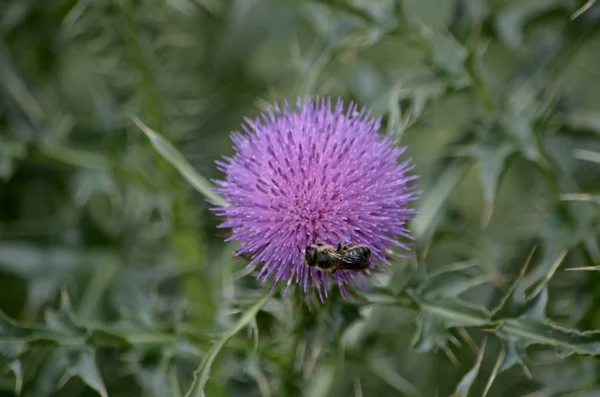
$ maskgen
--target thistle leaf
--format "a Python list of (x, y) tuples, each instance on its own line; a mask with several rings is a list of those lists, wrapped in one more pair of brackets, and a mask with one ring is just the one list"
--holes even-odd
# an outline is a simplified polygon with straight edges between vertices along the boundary
[(147, 126), (140, 120), (135, 117), (134, 121), (139, 128), (143, 131), (159, 154), (175, 167), (191, 186), (208, 199), (222, 206), (229, 205), (226, 201), (212, 190), (212, 187), (208, 180), (195, 171), (191, 164), (185, 158), (169, 141)]
[(227, 343), (232, 338), (245, 327), (250, 324), (258, 313), (267, 303), (271, 299), (271, 294), (269, 293), (256, 301), (254, 305), (247, 309), (244, 313), (213, 347), (206, 355), (194, 373), (194, 379), (188, 391), (186, 392), (185, 397), (203, 397), (205, 385), (209, 378), (212, 366), (217, 356)]

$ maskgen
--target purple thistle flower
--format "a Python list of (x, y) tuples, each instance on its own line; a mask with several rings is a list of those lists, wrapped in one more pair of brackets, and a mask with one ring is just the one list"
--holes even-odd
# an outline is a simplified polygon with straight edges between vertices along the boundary
[[(327, 294), (327, 274), (305, 264), (298, 247), (304, 248), (319, 240), (335, 246), (343, 238), (354, 244), (365, 244), (372, 249), (372, 262), (378, 260), (385, 263), (384, 251), (394, 246), (409, 250), (409, 245), (398, 241), (400, 237), (411, 239), (405, 224), (415, 215), (415, 210), (407, 208), (407, 204), (416, 199), (417, 193), (407, 185), (418, 177), (409, 175), (413, 167), (408, 160), (398, 163), (398, 158), (407, 149), (395, 147), (392, 138), (378, 135), (381, 123), (380, 118), (372, 118), (366, 109), (359, 110), (351, 103), (345, 113), (341, 99), (333, 109), (330, 99), (317, 99), (316, 101), (298, 102), (293, 112), (286, 102), (283, 110), (277, 105), (259, 120), (245, 119), (244, 134), (234, 131), (232, 138), (235, 154), (216, 163), (225, 176), (225, 180), (214, 182), (219, 186), (214, 190), (223, 196), (231, 205), (213, 209), (226, 220), (219, 227), (233, 229), (230, 239), (240, 242), (238, 253), (251, 255), (250, 266), (265, 262), (257, 275), (260, 280), (274, 279), (274, 286), (281, 281), (302, 284), (305, 292), (311, 288), (317, 288), (321, 301)], [(339, 270), (331, 276), (344, 297), (346, 284), (365, 272)], [(384, 270), (378, 263), (372, 263), (369, 269)]]

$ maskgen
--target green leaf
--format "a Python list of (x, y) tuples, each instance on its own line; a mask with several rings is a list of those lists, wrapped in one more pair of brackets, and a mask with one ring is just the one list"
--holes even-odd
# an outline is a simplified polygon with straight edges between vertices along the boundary
[(0, 137), (0, 180), (8, 181), (13, 173), (17, 160), (25, 157), (27, 152), (25, 143), (3, 137)]
[(103, 347), (124, 348), (128, 348), (133, 346), (128, 339), (122, 335), (118, 333), (111, 330), (99, 328), (95, 328), (87, 332), (88, 336), (87, 337), (86, 343), (95, 346)]
[(83, 382), (96, 391), (103, 397), (107, 397), (108, 395), (99, 371), (96, 364), (94, 351), (89, 348), (78, 354), (77, 361), (70, 367), (69, 372), (74, 375), (79, 377)]
[(593, 5), (595, 4), (596, 0), (588, 0), (571, 16), (571, 20), (573, 20), (579, 17), (583, 14), (590, 10)]
[(506, 159), (517, 150), (513, 143), (506, 142), (491, 145), (475, 144), (470, 147), (466, 152), (477, 162), (479, 170), (480, 178), (483, 188), (485, 203), (486, 203), (487, 213), (491, 215), (491, 211), (494, 205), (497, 189), (501, 175), (504, 170)]
[(160, 154), (175, 167), (184, 178), (200, 193), (210, 200), (222, 206), (227, 206), (228, 204), (222, 197), (213, 192), (211, 185), (208, 180), (195, 171), (191, 164), (185, 158), (169, 141), (147, 126), (135, 117), (134, 121), (139, 128), (144, 132), (156, 150)]
[(209, 377), (212, 366), (217, 356), (227, 343), (231, 339), (246, 326), (250, 324), (258, 313), (267, 303), (271, 299), (271, 294), (267, 293), (266, 295), (257, 300), (255, 304), (244, 312), (244, 313), (238, 320), (211, 349), (206, 355), (194, 373), (194, 378), (192, 384), (184, 397), (204, 397), (204, 388)]
[(489, 377), (484, 390), (481, 397), (486, 397), (491, 387), (497, 376), (502, 365), (505, 361), (506, 355), (506, 347), (502, 346), (495, 363), (491, 373)]
[(573, 354), (594, 355), (600, 355), (600, 331), (581, 332), (574, 329), (563, 328), (546, 320), (542, 321), (532, 320), (525, 318), (511, 319), (504, 320), (496, 329), (496, 335), (518, 342), (517, 346), (527, 347), (533, 345), (543, 345), (553, 347), (557, 349), (561, 357), (565, 357)]
[(600, 135), (600, 114), (593, 112), (577, 111), (573, 111), (568, 114), (566, 122), (570, 128), (577, 129), (588, 130)]
[[(567, 250), (559, 254), (545, 274), (533, 273), (529, 280), (525, 280), (525, 271), (534, 252), (532, 250), (517, 279), (502, 299), (500, 303), (493, 311), (492, 320), (500, 320), (506, 318), (519, 318), (523, 317), (531, 319), (541, 320), (545, 319), (545, 314), (548, 298), (547, 284), (554, 274), (566, 255)], [(529, 283), (533, 283), (535, 287), (531, 293), (527, 296), (527, 288)]]
[(399, 306), (403, 307), (410, 306), (410, 302), (395, 295), (388, 291), (384, 290), (380, 290), (376, 291), (369, 291), (361, 292), (359, 296), (361, 299), (356, 303), (361, 306), (366, 305), (389, 306)]
[(17, 336), (15, 337), (30, 335), (34, 330), (34, 328), (19, 325), (13, 320), (7, 316), (7, 315), (0, 311), (0, 335), (5, 336)]
[(475, 363), (472, 369), (467, 372), (463, 377), (451, 397), (467, 397), (472, 386), (479, 373), (486, 345), (485, 339), (480, 349)]
[(107, 172), (111, 171), (110, 164), (105, 157), (96, 153), (88, 152), (62, 146), (52, 145), (40, 145), (40, 152), (51, 159), (57, 161), (76, 167), (89, 169), (98, 171)]
[(420, 301), (419, 304), (423, 312), (433, 315), (440, 319), (445, 328), (456, 327), (463, 327), (484, 326), (489, 324), (491, 316), (489, 312), (485, 307), (467, 302), (458, 298), (446, 298), (446, 299), (435, 301)]
[(515, 49), (521, 47), (523, 43), (523, 33), (526, 23), (531, 19), (543, 13), (555, 8), (561, 7), (566, 7), (564, 0), (527, 0), (525, 1), (511, 3), (507, 8), (500, 13), (496, 20), (496, 26), (500, 35), (508, 47)]
[(429, 301), (416, 299), (421, 309), (421, 312), (418, 319), (418, 330), (413, 344), (416, 350), (425, 352), (446, 346), (449, 336), (447, 329), (454, 327), (463, 327), (484, 326), (489, 325), (490, 319), (490, 314), (485, 307), (472, 304), (458, 298), (446, 298), (441, 300)]
[(528, 309), (528, 304), (526, 294), (526, 284), (522, 279), (518, 279), (504, 296), (498, 305), (493, 311), (492, 320), (500, 320), (506, 318), (512, 318), (522, 316)]
[(35, 376), (25, 384), (23, 396), (26, 397), (47, 397), (53, 395), (57, 385), (68, 369), (69, 364), (67, 354), (65, 351), (57, 350), (52, 350), (44, 357), (42, 362), (36, 369)]
[(506, 370), (517, 364), (522, 365), (524, 364), (526, 355), (526, 346), (519, 342), (514, 340), (507, 340), (507, 349), (506, 356), (500, 368), (500, 372)]
[(328, 360), (327, 362), (319, 365), (318, 369), (311, 377), (310, 381), (307, 386), (304, 393), (304, 397), (325, 397), (330, 395), (336, 378), (336, 363), (332, 360)]
[[(536, 115), (532, 108), (534, 104), (528, 105), (523, 109), (512, 109), (501, 116), (500, 123), (503, 130), (512, 137), (519, 150), (525, 158), (531, 161), (540, 163), (542, 157), (534, 130), (534, 126)], [(515, 98), (512, 102), (514, 107), (518, 107), (515, 103), (519, 103), (519, 95), (520, 91), (515, 90), (512, 96)], [(526, 99), (521, 101), (527, 102)]]
[(503, 369), (523, 361), (526, 348), (531, 345), (543, 345), (556, 348), (560, 356), (575, 354), (600, 355), (600, 332), (582, 332), (572, 329), (563, 328), (551, 322), (546, 318), (545, 313), (548, 300), (548, 293), (546, 285), (564, 257), (564, 252), (554, 262), (551, 268), (531, 294), (527, 295), (523, 269), (520, 276), (494, 311), (492, 320), (499, 321), (495, 334), (509, 342), (507, 355)]
[(563, 194), (560, 196), (560, 200), (563, 201), (577, 201), (594, 203), (595, 204), (600, 205), (600, 195), (593, 195), (585, 193), (574, 193), (570, 194)]
[(430, 78), (426, 81), (419, 82), (419, 84), (411, 90), (410, 96), (411, 104), (411, 118), (416, 119), (422, 115), (425, 109), (426, 104), (431, 101), (432, 102), (436, 99), (440, 98), (447, 87), (441, 80)]
[(450, 84), (456, 89), (462, 89), (470, 85), (471, 80), (465, 68), (465, 62), (469, 55), (467, 49), (454, 38), (451, 34), (447, 33), (443, 34), (435, 32), (426, 26), (421, 25), (421, 33), (427, 40), (431, 49), (431, 55), (433, 62), (442, 73), (450, 77)]
[(10, 371), (14, 374), (15, 378), (15, 394), (20, 395), (23, 385), (23, 366), (21, 360), (17, 359), (13, 360), (11, 360), (9, 364)]
[(410, 120), (410, 113), (405, 116), (402, 112), (402, 109), (399, 105), (400, 97), (403, 87), (399, 84), (390, 89), (387, 107), (387, 134), (394, 137), (398, 143), (402, 140), (402, 136)]
[(57, 311), (49, 310), (46, 313), (45, 318), (48, 329), (58, 334), (73, 335), (79, 335), (85, 332), (85, 327), (80, 326), (76, 321), (68, 296), (64, 290), (61, 294), (59, 309)]
[[(600, 152), (593, 151), (584, 149), (575, 149), (574, 152), (574, 157), (578, 159), (593, 162), (597, 164), (600, 164)], [(600, 126), (599, 129), (600, 131)]]
[(499, 111), (501, 99), (497, 94), (499, 84), (495, 75), (485, 61), (485, 57), (490, 41), (480, 41), (475, 44), (475, 48), (471, 54), (470, 65), (470, 71), (474, 81), (471, 87), (481, 107), (491, 114), (497, 114)]
[(428, 274), (425, 280), (419, 289), (420, 295), (427, 299), (432, 300), (447, 297), (456, 297), (474, 287), (484, 284), (493, 280), (499, 276), (492, 274), (482, 274), (481, 269), (473, 262), (459, 262), (439, 269), (434, 273)]
[(182, 397), (183, 395), (180, 388), (178, 377), (177, 368), (175, 364), (171, 364), (169, 367), (167, 377), (168, 375), (168, 381), (170, 393), (169, 396), (172, 397)]
[(177, 394), (173, 394), (169, 385), (169, 377), (167, 373), (168, 367), (168, 361), (164, 358), (158, 363), (154, 363), (150, 365), (143, 365), (140, 363), (135, 363), (135, 376), (140, 387), (148, 397), (163, 397), (161, 396), (177, 397)]
[(413, 251), (410, 259), (403, 260), (399, 263), (394, 265), (394, 270), (386, 286), (387, 290), (391, 291), (391, 293), (397, 296), (404, 292), (417, 277), (415, 277), (416, 272), (420, 270), (416, 252)]
[(261, 362), (259, 354), (256, 349), (251, 352), (244, 365), (244, 370), (248, 375), (254, 379), (263, 396), (272, 395), (268, 379), (261, 368)]
[(375, 358), (369, 361), (368, 366), (371, 372), (403, 395), (410, 397), (420, 397), (422, 395), (418, 389), (404, 377), (394, 370), (392, 363), (384, 358)]
[(419, 213), (412, 222), (411, 229), (416, 238), (422, 238), (433, 226), (434, 220), (436, 216), (443, 207), (447, 199), (464, 175), (468, 168), (465, 164), (455, 163), (444, 171), (444, 172), (419, 202)]

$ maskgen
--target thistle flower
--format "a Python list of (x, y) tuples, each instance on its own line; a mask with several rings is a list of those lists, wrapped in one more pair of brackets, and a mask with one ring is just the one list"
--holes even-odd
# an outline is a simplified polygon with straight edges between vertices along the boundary
[[(226, 220), (219, 227), (233, 229), (230, 239), (240, 242), (238, 254), (251, 256), (250, 266), (264, 263), (258, 274), (260, 280), (274, 279), (274, 286), (280, 282), (301, 284), (306, 292), (312, 288), (316, 288), (322, 301), (327, 295), (327, 274), (305, 264), (298, 247), (305, 247), (319, 240), (335, 246), (342, 238), (354, 244), (365, 244), (372, 249), (372, 263), (369, 269), (384, 270), (378, 262), (387, 263), (383, 253), (393, 246), (409, 249), (399, 238), (411, 239), (406, 224), (416, 212), (406, 207), (418, 195), (407, 185), (417, 177), (408, 174), (413, 168), (408, 160), (399, 163), (398, 159), (406, 149), (395, 147), (392, 138), (378, 135), (381, 122), (380, 118), (372, 118), (366, 109), (359, 110), (351, 103), (345, 112), (341, 99), (333, 109), (330, 99), (317, 99), (316, 101), (298, 102), (294, 111), (286, 103), (283, 110), (277, 105), (260, 119), (245, 119), (244, 134), (235, 131), (231, 136), (235, 154), (216, 163), (225, 176), (224, 181), (216, 181), (216, 190), (232, 205), (213, 209)], [(366, 272), (341, 270), (330, 276), (343, 295), (348, 294), (344, 286)]]

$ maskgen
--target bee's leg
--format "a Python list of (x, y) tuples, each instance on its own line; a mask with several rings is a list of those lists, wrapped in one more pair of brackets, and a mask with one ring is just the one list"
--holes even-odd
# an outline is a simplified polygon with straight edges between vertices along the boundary
[(339, 245), (341, 246), (345, 249), (349, 246), (351, 241), (349, 237), (350, 236), (345, 236), (340, 240)]
[(337, 252), (340, 252), (342, 249), (342, 241), (338, 242), (337, 249), (336, 247)]

